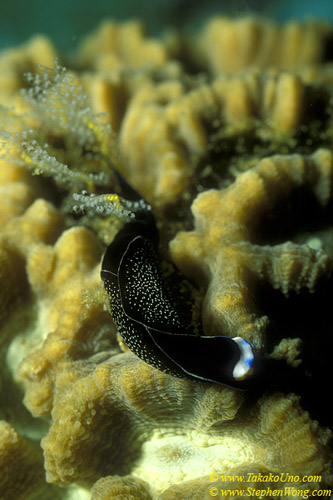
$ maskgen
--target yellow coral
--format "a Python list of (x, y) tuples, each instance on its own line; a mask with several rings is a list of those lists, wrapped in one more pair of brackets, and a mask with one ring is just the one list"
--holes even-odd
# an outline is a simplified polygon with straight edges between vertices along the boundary
[[(223, 409), (232, 390), (217, 388), (206, 388), (200, 384), (191, 385), (169, 377), (145, 365), (130, 354), (123, 354), (97, 367), (90, 375), (73, 380), (70, 390), (56, 397), (53, 413), (54, 422), (47, 437), (41, 442), (44, 449), (48, 481), (67, 484), (80, 478), (93, 480), (101, 470), (108, 474), (128, 470), (149, 482), (158, 490), (180, 480), (187, 480), (213, 470), (224, 470), (247, 464), (249, 471), (256, 460), (260, 460), (271, 470), (288, 470), (294, 473), (303, 471), (313, 474), (324, 470), (325, 457), (316, 436), (317, 430), (299, 408), (295, 398), (277, 397), (263, 401), (256, 410), (251, 424), (244, 423), (237, 427), (227, 424), (235, 413), (235, 406), (230, 414)], [(296, 446), (288, 437), (293, 430), (302, 437)], [(277, 432), (283, 437), (282, 442), (273, 438)], [(126, 429), (125, 434), (119, 434), (119, 429)], [(214, 397), (208, 404), (208, 394)], [(172, 420), (177, 427), (169, 427)], [(219, 405), (215, 396), (221, 398)], [(184, 417), (188, 423), (183, 427)], [(103, 438), (108, 434), (108, 442)], [(207, 425), (207, 416), (211, 423)]]
[[(278, 201), (288, 197), (294, 187), (307, 185), (322, 205), (331, 197), (332, 153), (323, 149), (309, 156), (302, 155), (266, 157), (252, 169), (254, 161), (275, 151), (275, 139), (283, 137), (286, 151), (313, 151), (313, 143), (327, 144), (331, 135), (329, 112), (331, 69), (303, 65), (319, 61), (330, 29), (315, 23), (290, 25), (279, 28), (270, 23), (248, 19), (234, 21), (218, 19), (207, 27), (187, 56), (218, 75), (213, 78), (188, 76), (182, 65), (182, 43), (172, 49), (179, 61), (172, 61), (170, 45), (146, 37), (139, 23), (106, 23), (81, 46), (76, 62), (82, 71), (76, 85), (75, 98), (85, 106), (75, 106), (65, 94), (71, 87), (72, 72), (66, 82), (52, 87), (57, 123), (52, 122), (48, 104), (42, 109), (45, 126), (36, 133), (41, 142), (50, 141), (49, 151), (59, 160), (52, 175), (59, 174), (62, 159), (70, 166), (63, 188), (74, 172), (86, 180), (97, 160), (90, 161), (88, 152), (114, 152), (108, 127), (96, 125), (88, 112), (79, 120), (77, 115), (89, 105), (97, 112), (108, 111), (113, 128), (119, 132), (118, 144), (127, 179), (160, 208), (162, 242), (165, 238), (163, 222), (165, 204), (175, 204), (203, 159), (207, 163), (226, 146), (227, 139), (236, 135), (242, 142), (255, 126), (261, 134), (250, 139), (266, 141), (260, 153), (245, 150), (244, 171), (228, 189), (203, 193), (194, 201), (195, 231), (178, 234), (171, 246), (172, 257), (183, 270), (209, 289), (204, 301), (204, 324), (206, 333), (241, 334), (261, 348), (266, 320), (256, 310), (252, 286), (259, 278), (286, 293), (304, 286), (313, 289), (319, 276), (327, 270), (328, 260), (324, 252), (291, 242), (273, 247), (251, 244), (256, 224)], [(48, 481), (64, 486), (79, 482), (85, 485), (82, 495), (88, 498), (90, 486), (93, 500), (111, 498), (209, 500), (212, 483), (209, 474), (285, 473), (322, 475), (322, 485), (332, 482), (328, 444), (331, 434), (309, 418), (294, 395), (266, 395), (245, 405), (246, 395), (226, 387), (182, 381), (155, 370), (118, 346), (117, 338), (100, 284), (100, 260), (103, 249), (95, 236), (84, 227), (65, 228), (65, 219), (46, 198), (55, 193), (14, 163), (15, 152), (12, 159), (1, 159), (0, 253), (1, 273), (0, 316), (7, 350), (1, 350), (3, 370), (24, 390), (24, 402), (32, 415), (49, 418), (49, 430), (36, 423), (35, 436), (43, 433), (44, 467)], [(1, 424), (0, 483), (14, 498), (23, 498), (45, 486), (49, 497), (54, 487), (43, 483), (39, 454), (7, 423)], [(46, 38), (38, 38), (22, 48), (0, 55), (0, 101), (21, 113), (40, 101), (35, 86), (29, 106), (18, 92), (24, 71), (33, 72), (36, 61), (51, 67), (56, 52)], [(219, 166), (219, 183), (231, 182), (229, 174), (240, 171), (229, 158), (242, 158), (241, 148), (233, 146)], [(276, 357), (298, 365), (299, 341), (284, 339), (274, 351)], [(1, 129), (22, 133), (23, 122), (15, 130), (12, 111), (1, 115)], [(311, 130), (311, 106), (320, 117), (319, 128), (304, 141), (296, 136)], [(236, 483), (217, 481), (224, 497)], [(9, 395), (9, 415), (21, 417)], [(197, 191), (203, 190), (201, 172), (194, 182)], [(259, 71), (272, 65), (292, 71)], [(88, 93), (87, 100), (82, 98), (79, 81)], [(238, 75), (218, 74), (222, 69)], [(8, 148), (1, 142), (1, 154)], [(238, 74), (251, 66), (258, 68)], [(65, 489), (58, 496), (71, 494)]]
[[(146, 365), (131, 354), (121, 354), (96, 367), (88, 376), (78, 377), (76, 382), (72, 381), (71, 387), (67, 395), (62, 391), (54, 402), (53, 414), (54, 424), (42, 443), (45, 456), (48, 481), (66, 484), (80, 477), (92, 480), (97, 478), (101, 469), (108, 473), (119, 473), (133, 468), (143, 443), (152, 435), (154, 428), (168, 428), (169, 419), (167, 409), (172, 408), (173, 419), (179, 429), (175, 435), (179, 434), (184, 417), (188, 419), (190, 427), (209, 430), (211, 426), (232, 419), (240, 404), (239, 394), (227, 389), (206, 388), (200, 384), (193, 386), (166, 375)], [(202, 405), (197, 408), (193, 405), (193, 400), (202, 401)], [(101, 453), (97, 451), (103, 440), (105, 451)], [(143, 448), (149, 457), (151, 453), (148, 445)], [(119, 435), (119, 429), (126, 429), (125, 435)], [(108, 443), (104, 442), (103, 435), (108, 435)], [(74, 411), (68, 411), (69, 401)], [(146, 466), (142, 472), (146, 475), (148, 470)], [(139, 475), (139, 466), (135, 475)]]
[[(34, 184), (24, 168), (15, 165), (14, 161), (10, 162), (2, 159), (0, 162), (0, 194), (1, 198), (0, 213), (0, 227), (3, 228), (13, 217), (21, 215), (29, 206), (36, 197), (36, 192), (34, 188)], [(4, 154), (5, 147), (1, 144), (0, 149), (0, 153)]]
[(11, 247), (8, 247), (4, 240), (0, 240), (0, 280), (1, 284), (0, 299), (0, 321), (3, 322), (16, 310), (23, 298), (27, 293), (27, 286), (24, 262), (21, 255), (16, 250)]
[(195, 220), (195, 230), (190, 232), (180, 232), (170, 244), (171, 254), (178, 267), (188, 276), (192, 277), (201, 285), (209, 281), (203, 312), (204, 328), (208, 335), (220, 334), (244, 337), (258, 347), (262, 347), (262, 337), (266, 324), (267, 317), (258, 317), (252, 299), (251, 289), (259, 278), (266, 280), (286, 294), (291, 290), (298, 290), (302, 287), (308, 287), (311, 291), (319, 277), (329, 269), (330, 261), (321, 250), (315, 251), (306, 245), (302, 246), (289, 242), (274, 246), (259, 246), (251, 243), (252, 228), (256, 228), (260, 219), (264, 217), (281, 198), (286, 197), (293, 189), (307, 184), (312, 190), (320, 203), (326, 204), (331, 196), (331, 186), (333, 174), (332, 153), (328, 150), (319, 150), (310, 157), (304, 157), (300, 155), (276, 156), (262, 160), (256, 167), (240, 175), (232, 185), (221, 191), (213, 190), (207, 191), (198, 196), (192, 207)]
[(0, 421), (0, 468), (1, 472), (0, 479), (0, 498), (4, 500), (11, 498), (18, 500), (24, 500), (31, 497), (40, 494), (45, 487), (44, 482), (44, 474), (41, 454), (27, 440), (20, 436), (12, 426), (4, 421)]
[(139, 190), (149, 198), (159, 204), (168, 202), (180, 193), (187, 185), (199, 158), (210, 150), (214, 151), (214, 140), (221, 135), (221, 142), (228, 127), (235, 133), (252, 120), (259, 120), (262, 127), (280, 134), (292, 133), (301, 125), (303, 115), (307, 110), (304, 100), (305, 85), (299, 76), (286, 73), (260, 73), (254, 71), (232, 77), (224, 75), (218, 77), (209, 84), (202, 84), (189, 91), (178, 81), (173, 80), (156, 85), (148, 84), (137, 90), (124, 117), (120, 130), (120, 152), (128, 173)]
[[(52, 407), (53, 389), (57, 369), (62, 365), (61, 383), (65, 386), (71, 382), (73, 376), (68, 357), (75, 344), (84, 350), (83, 342), (89, 343), (89, 338), (93, 335), (98, 339), (106, 324), (110, 323), (107, 312), (103, 310), (103, 299), (94, 301), (93, 297), (99, 281), (99, 271), (96, 267), (101, 255), (101, 249), (96, 240), (90, 232), (83, 228), (72, 228), (61, 235), (54, 248), (43, 244), (36, 245), (30, 254), (27, 265), (28, 279), (39, 300), (39, 316), (44, 332), (42, 341), (46, 337), (42, 350), (36, 351), (31, 357), (26, 360), (21, 369), (22, 374), (28, 379), (25, 401), (31, 412), (36, 415), (48, 413)], [(89, 306), (86, 301), (90, 293)]]
[(8, 49), (0, 53), (0, 71), (1, 75), (0, 88), (0, 101), (3, 106), (16, 105), (16, 113), (27, 108), (23, 104), (19, 93), (22, 83), (22, 77), (24, 73), (31, 71), (38, 71), (37, 64), (41, 64), (49, 67), (53, 65), (53, 62), (57, 55), (56, 51), (49, 39), (46, 36), (36, 35), (21, 47)]
[(78, 60), (82, 65), (87, 66), (93, 65), (97, 69), (101, 67), (111, 69), (122, 67), (131, 68), (152, 67), (161, 67), (166, 62), (167, 56), (167, 51), (161, 42), (146, 37), (144, 28), (142, 23), (137, 21), (131, 21), (121, 24), (111, 21), (106, 21), (98, 28), (97, 32), (91, 35), (82, 43), (78, 56)]
[(204, 26), (201, 35), (194, 40), (191, 52), (193, 57), (202, 65), (207, 65), (210, 71), (216, 74), (223, 72), (236, 73), (247, 67), (255, 66), (261, 68), (274, 67), (282, 69), (295, 69), (313, 63), (320, 62), (325, 38), (331, 29), (327, 23), (312, 21), (304, 23), (297, 21), (292, 21), (283, 26), (279, 26), (273, 22), (260, 20), (254, 17), (245, 17), (241, 19), (233, 19), (217, 16)]
[[(53, 424), (47, 436), (42, 440), (48, 480), (61, 484), (67, 484), (80, 478), (95, 480), (100, 470), (105, 474), (129, 473), (151, 483), (156, 495), (174, 483), (182, 482), (185, 490), (188, 481), (212, 472), (239, 473), (239, 469), (251, 472), (258, 462), (275, 473), (287, 470), (292, 474), (322, 474), (329, 480), (329, 472), (326, 467), (327, 456), (321, 443), (327, 442), (331, 434), (320, 431), (301, 410), (295, 397), (277, 396), (265, 399), (253, 408), (251, 418), (241, 419), (235, 427), (232, 421), (237, 407), (232, 406), (232, 413), (224, 410), (233, 391), (215, 387), (207, 388), (199, 384), (185, 383), (161, 373), (146, 365), (130, 354), (122, 354), (99, 366), (88, 375), (73, 382), (70, 390), (56, 397), (53, 412)], [(297, 440), (297, 446), (290, 438), (293, 434)], [(277, 434), (282, 439), (274, 439)]]
[(152, 500), (152, 497), (149, 492), (149, 485), (143, 481), (141, 481), (137, 478), (133, 478), (130, 476), (125, 477), (115, 476), (111, 476), (102, 478), (96, 482), (91, 491), (92, 493), (92, 500)]

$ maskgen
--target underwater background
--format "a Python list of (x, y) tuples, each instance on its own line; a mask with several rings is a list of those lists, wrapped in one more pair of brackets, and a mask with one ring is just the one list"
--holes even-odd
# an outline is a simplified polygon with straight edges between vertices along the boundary
[(144, 21), (150, 33), (156, 36), (163, 29), (170, 26), (184, 29), (188, 29), (201, 23), (209, 16), (219, 13), (234, 17), (240, 17), (252, 14), (259, 14), (281, 22), (292, 18), (303, 19), (311, 17), (318, 17), (328, 20), (333, 19), (333, 6), (330, 0), (271, 0), (263, 2), (259, 0), (211, 0), (204, 2), (196, 0), (161, 0), (154, 2), (145, 0), (140, 2), (127, 0), (118, 2), (108, 0), (86, 1), (73, 0), (69, 1), (63, 0), (47, 3), (40, 0), (32, 0), (28, 2), (21, 0), (14, 0), (10, 2), (2, 2), (0, 8), (0, 47), (8, 46), (21, 43), (33, 34), (44, 33), (51, 38), (59, 50), (71, 50), (78, 40), (105, 18), (111, 17), (117, 20), (125, 20), (131, 18), (139, 18)]

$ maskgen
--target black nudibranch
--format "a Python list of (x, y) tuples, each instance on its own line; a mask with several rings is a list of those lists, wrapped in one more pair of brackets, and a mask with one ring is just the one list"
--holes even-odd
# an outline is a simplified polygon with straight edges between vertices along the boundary
[(197, 334), (191, 325), (185, 324), (175, 308), (169, 285), (161, 270), (158, 255), (158, 233), (154, 216), (149, 206), (136, 190), (128, 184), (116, 170), (114, 170), (123, 197), (139, 206), (134, 218), (125, 224), (108, 247), (103, 259), (101, 275), (106, 290), (110, 298), (110, 307), (113, 320), (125, 343), (131, 351), (148, 364), (171, 375), (196, 381), (217, 383), (240, 389), (247, 389), (252, 386), (259, 364), (259, 359), (254, 353), (251, 345), (240, 337), (210, 336), (202, 336)]

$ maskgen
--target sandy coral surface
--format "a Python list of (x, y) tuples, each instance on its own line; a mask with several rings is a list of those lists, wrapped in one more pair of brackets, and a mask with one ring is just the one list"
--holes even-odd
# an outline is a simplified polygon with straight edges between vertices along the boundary
[[(82, 42), (72, 60), (65, 61), (68, 72), (53, 60), (59, 56), (51, 41), (37, 36), (22, 46), (0, 53), (1, 152), (0, 167), (0, 316), (1, 320), (0, 431), (0, 499), (42, 500), (51, 498), (85, 500), (201, 500), (246, 494), (300, 498), (302, 491), (327, 490), (333, 486), (331, 418), (327, 409), (330, 383), (332, 264), (333, 254), (332, 65), (326, 58), (333, 28), (324, 22), (277, 24), (253, 18), (237, 20), (215, 17), (189, 38), (175, 33), (157, 40), (149, 37), (140, 22), (106, 22)], [(117, 186), (107, 167), (107, 155), (151, 204), (157, 217), (163, 266), (194, 324), (202, 321), (205, 335), (243, 336), (277, 370), (254, 391), (242, 392), (224, 386), (180, 380), (155, 369), (137, 358), (120, 340), (108, 310), (108, 301), (100, 280), (101, 259), (107, 244), (121, 226), (116, 216), (126, 214), (126, 205), (116, 196)]]

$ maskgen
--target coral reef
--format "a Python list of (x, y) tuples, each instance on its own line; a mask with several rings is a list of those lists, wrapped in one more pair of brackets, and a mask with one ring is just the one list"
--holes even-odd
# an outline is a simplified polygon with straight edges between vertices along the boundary
[(146, 35), (143, 23), (139, 21), (129, 21), (121, 24), (108, 20), (101, 24), (97, 31), (86, 38), (79, 48), (78, 63), (84, 67), (93, 67), (97, 69), (103, 68), (114, 69), (124, 68), (125, 70), (139, 68), (137, 69), (149, 68), (161, 68), (167, 62), (168, 52), (164, 44), (156, 39), (149, 39)]
[[(275, 497), (285, 487), (312, 491), (331, 487), (333, 480), (330, 421), (327, 412), (327, 377), (331, 348), (329, 304), (331, 277), (332, 262), (332, 66), (324, 59), (333, 29), (322, 22), (294, 23), (279, 27), (267, 20), (215, 18), (205, 25), (193, 41), (176, 34), (157, 40), (148, 37), (139, 22), (106, 22), (80, 45), (68, 72), (53, 60), (59, 56), (49, 40), (37, 36), (24, 46), (0, 53), (0, 149), (0, 250), (1, 386), (1, 390), (0, 461), (0, 498), (43, 500), (47, 498), (150, 500), (203, 499), (225, 497), (228, 490), (272, 490)], [(194, 324), (202, 318), (205, 334), (241, 335), (251, 342), (257, 351), (292, 368), (302, 367), (314, 376), (303, 392), (279, 391), (274, 386), (249, 394), (218, 385), (180, 380), (158, 371), (135, 357), (119, 339), (108, 311), (108, 301), (100, 280), (100, 264), (104, 249), (128, 214), (126, 203), (116, 194), (118, 185), (108, 166), (111, 160), (152, 205), (160, 230), (162, 265), (180, 296), (180, 308), (194, 302), (191, 312)], [(197, 290), (174, 270), (168, 259), (199, 286)], [(279, 318), (289, 307), (288, 330), (280, 328)], [(325, 407), (318, 417), (327, 417), (317, 423), (315, 408)], [(269, 477), (264, 485), (254, 479), (260, 475)], [(266, 305), (273, 293), (275, 304)]]
[(320, 203), (326, 204), (331, 196), (331, 188), (333, 177), (333, 164), (331, 151), (322, 149), (315, 152), (310, 158), (299, 155), (275, 156), (263, 159), (257, 166), (239, 175), (234, 183), (225, 190), (208, 190), (197, 197), (192, 207), (195, 223), (195, 230), (187, 233), (180, 231), (170, 245), (172, 258), (179, 268), (188, 276), (195, 277), (199, 285), (209, 283), (206, 293), (202, 316), (205, 331), (217, 335), (241, 336), (259, 348), (262, 346), (267, 317), (258, 317), (252, 304), (254, 294), (253, 289), (257, 280), (266, 280), (275, 288), (287, 294), (292, 290), (299, 291), (303, 286), (313, 290), (317, 281), (331, 267), (331, 261), (321, 249), (313, 250), (307, 245), (299, 245), (289, 242), (272, 246), (264, 246), (254, 245), (251, 241), (261, 219), (296, 188), (306, 185), (313, 191)]
[(20, 112), (23, 103), (19, 93), (22, 86), (22, 75), (26, 72), (31, 71), (36, 72), (36, 64), (42, 64), (51, 67), (57, 53), (51, 42), (48, 38), (41, 36), (34, 36), (28, 43), (21, 47), (17, 48), (7, 49), (1, 53), (0, 62), (0, 70), (1, 74), (0, 91), (2, 105), (11, 105), (16, 107)]
[[(237, 427), (232, 424), (241, 402), (239, 394), (229, 389), (210, 387), (200, 384), (185, 383), (150, 368), (131, 354), (119, 354), (101, 363), (88, 374), (73, 375), (70, 380), (68, 374), (58, 373), (52, 414), (53, 424), (48, 434), (42, 441), (44, 452), (47, 481), (65, 485), (78, 480), (92, 481), (102, 475), (131, 473), (149, 483), (155, 494), (175, 483), (189, 481), (200, 476), (208, 475), (213, 471), (237, 471), (239, 467), (244, 471), (250, 472), (256, 464), (263, 464), (267, 471), (283, 472), (287, 468), (293, 475), (322, 474), (325, 482), (330, 480), (330, 473), (325, 450), (330, 434), (317, 428), (299, 406), (295, 396), (285, 397), (281, 395), (264, 399)], [(87, 362), (81, 370), (87, 372), (92, 369)], [(124, 434), (119, 434), (119, 429), (127, 429)], [(146, 486), (143, 497), (150, 489)], [(188, 485), (184, 484), (184, 489), (188, 491)], [(65, 382), (66, 388), (59, 386)], [(274, 438), (278, 433), (279, 439)]]
[(136, 500), (151, 500), (152, 496), (150, 495), (146, 484), (138, 479), (135, 479), (131, 477), (110, 476), (101, 479), (92, 487), (92, 500), (109, 500), (113, 499)]
[(263, 21), (254, 17), (247, 17), (240, 19), (233, 19), (217, 16), (206, 24), (200, 35), (194, 39), (189, 48), (190, 54), (202, 66), (207, 67), (214, 75), (223, 72), (236, 73), (252, 66), (263, 68), (278, 68), (284, 70), (292, 70), (322, 61), (324, 58), (325, 46), (332, 34), (332, 28), (324, 22), (310, 21), (303, 23), (296, 21), (290, 21), (286, 25), (280, 26), (273, 22)]
[(41, 490), (45, 487), (42, 456), (27, 440), (18, 435), (14, 428), (4, 421), (0, 421), (0, 466), (1, 470), (0, 485), (0, 492), (1, 498), (14, 498), (18, 500), (24, 500), (31, 497), (31, 492), (35, 492)]
[[(261, 74), (254, 71), (241, 76), (221, 75), (208, 84), (203, 84), (194, 89), (189, 89), (180, 81), (173, 80), (159, 84), (146, 85), (135, 93), (129, 109), (125, 115), (120, 134), (120, 148), (128, 173), (141, 191), (156, 203), (168, 203), (186, 187), (193, 172), (193, 159), (202, 155), (214, 147), (213, 133), (217, 135), (222, 127), (235, 131), (257, 117), (272, 130), (282, 134), (291, 132), (302, 122), (301, 115), (307, 111), (303, 103), (305, 85), (299, 76), (284, 73), (276, 74)], [(146, 181), (147, 175), (150, 180), (148, 187)], [(150, 185), (154, 186), (153, 192)]]

